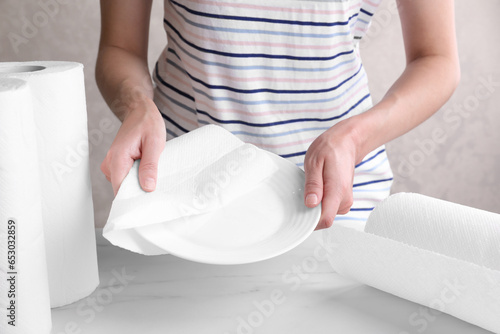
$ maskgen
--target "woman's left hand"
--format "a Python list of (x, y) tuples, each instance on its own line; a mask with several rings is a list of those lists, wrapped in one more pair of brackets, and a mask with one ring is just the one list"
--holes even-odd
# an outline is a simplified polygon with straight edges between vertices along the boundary
[(345, 214), (349, 212), (353, 202), (353, 184), (354, 170), (358, 151), (353, 128), (347, 125), (345, 121), (336, 124), (314, 140), (307, 151), (305, 158), (304, 165), (306, 176), (304, 198), (306, 206), (311, 207), (316, 207), (321, 201), (322, 205), (322, 213), (318, 224), (315, 230), (331, 227), (334, 219), (337, 214)]
[(352, 185), (355, 165), (361, 161), (370, 151), (406, 133), (428, 118), (444, 105), (455, 89), (460, 79), (460, 70), (455, 32), (454, 0), (439, 1), (425, 0), (420, 1), (404, 0), (397, 0), (399, 13), (404, 40), (407, 65), (403, 73), (379, 102), (367, 111), (343, 120), (326, 131), (311, 144), (305, 157), (304, 168), (306, 173), (305, 202), (308, 207), (314, 207), (322, 202), (322, 213), (317, 229), (330, 227), (336, 215), (349, 212), (352, 202)]

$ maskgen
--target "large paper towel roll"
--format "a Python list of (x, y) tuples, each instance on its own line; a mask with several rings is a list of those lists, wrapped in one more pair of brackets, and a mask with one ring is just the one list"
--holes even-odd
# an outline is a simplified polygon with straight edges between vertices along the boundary
[(21, 80), (0, 78), (0, 293), (0, 334), (11, 334), (50, 333), (51, 323), (42, 216), (40, 185), (38, 176), (36, 140), (30, 91), (27, 83)]
[(322, 236), (329, 238), (327, 242), (334, 245), (335, 250), (329, 260), (333, 268), (339, 273), (384, 291), (446, 313), (496, 333), (500, 333), (500, 215), (416, 194), (401, 193), (391, 196), (376, 207), (370, 216), (363, 231), (350, 228), (348, 224), (336, 224)]
[(55, 307), (69, 304), (90, 294), (98, 286), (98, 274), (89, 165), (87, 119), (83, 73), (83, 66), (77, 63), (65, 62), (34, 62), (16, 63), (0, 63), (0, 77), (8, 77), (19, 78), (27, 81), (31, 89), (36, 129), (42, 197), (42, 208), (46, 246), (49, 285), (51, 306)]

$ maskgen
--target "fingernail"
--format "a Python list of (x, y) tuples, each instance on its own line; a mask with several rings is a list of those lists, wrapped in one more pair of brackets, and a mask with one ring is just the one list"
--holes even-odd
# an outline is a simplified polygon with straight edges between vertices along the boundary
[(317, 204), (318, 198), (316, 194), (310, 194), (306, 196), (305, 204), (308, 206), (313, 206)]
[(145, 191), (146, 190), (150, 190), (150, 191), (154, 190), (155, 186), (155, 180), (152, 178), (146, 178), (144, 182)]

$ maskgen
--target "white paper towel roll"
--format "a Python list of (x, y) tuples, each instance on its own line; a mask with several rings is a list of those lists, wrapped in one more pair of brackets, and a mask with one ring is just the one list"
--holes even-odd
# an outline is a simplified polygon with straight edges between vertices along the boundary
[(31, 96), (28, 84), (24, 80), (0, 78), (0, 294), (0, 334), (11, 334), (50, 333), (51, 325), (50, 308), (43, 229), (40, 186), (38, 174), (37, 153)]
[(339, 273), (384, 291), (446, 313), (496, 333), (500, 333), (500, 215), (416, 194), (401, 193), (391, 196), (376, 207), (370, 216), (363, 232), (352, 228), (345, 224), (336, 224), (323, 235), (335, 250), (329, 260), (333, 268)]
[(83, 66), (77, 63), (67, 62), (33, 62), (17, 63), (0, 63), (0, 77), (10, 77), (19, 78), (27, 81), (31, 89), (35, 120), (38, 149), (42, 197), (42, 207), (46, 247), (51, 307), (57, 307), (71, 303), (90, 294), (98, 286), (98, 274), (89, 165), (87, 119), (83, 73)]

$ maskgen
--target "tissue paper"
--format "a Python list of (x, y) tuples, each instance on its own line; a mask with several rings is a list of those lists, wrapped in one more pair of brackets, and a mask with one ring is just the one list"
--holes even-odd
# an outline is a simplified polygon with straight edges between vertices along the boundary
[(363, 231), (351, 228), (347, 223), (342, 224), (336, 223), (324, 235), (335, 249), (329, 259), (332, 266), (337, 272), (384, 291), (446, 313), (496, 333), (500, 333), (500, 215), (416, 194), (407, 194), (403, 193), (391, 196), (376, 207), (370, 216)]
[(276, 171), (277, 167), (268, 154), (252, 145), (246, 144), (221, 127), (214, 125), (206, 125), (167, 142), (159, 160), (157, 186), (155, 192), (145, 193), (140, 186), (138, 176), (138, 169), (140, 161), (136, 161), (121, 186), (113, 203), (108, 221), (103, 231), (103, 236), (116, 245), (145, 255), (155, 255), (167, 253), (160, 236), (156, 243), (144, 239), (143, 233), (158, 234), (161, 230), (161, 224), (196, 230), (204, 219), (188, 219), (222, 208), (231, 201), (250, 191), (257, 185)]
[(48, 334), (51, 328), (51, 322), (42, 217), (41, 196), (36, 158), (37, 154), (34, 122), (30, 91), (27, 83), (21, 80), (0, 78), (0, 293), (0, 334), (29, 334), (33, 333)]
[[(42, 209), (51, 306), (55, 307), (69, 304), (90, 294), (98, 286), (98, 274), (89, 166), (87, 118), (82, 64), (67, 62), (23, 62), (0, 63), (0, 77), (18, 78), (27, 81), (31, 91), (35, 122), (42, 196)], [(35, 156), (28, 157), (33, 165), (37, 162)]]

